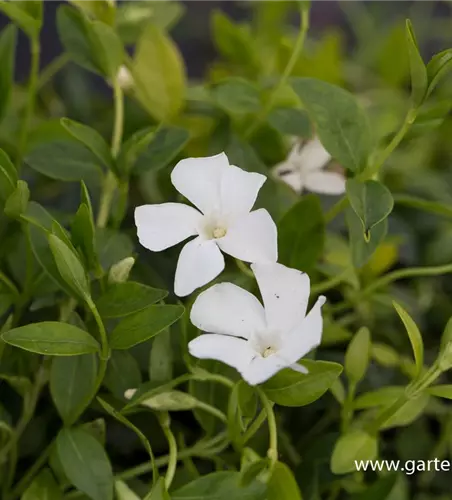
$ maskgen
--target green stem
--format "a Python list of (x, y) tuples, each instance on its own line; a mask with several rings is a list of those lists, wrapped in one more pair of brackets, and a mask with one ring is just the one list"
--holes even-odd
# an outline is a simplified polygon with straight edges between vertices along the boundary
[(446, 264), (448, 265), (425, 267), (409, 268), (407, 269), (397, 270), (387, 274), (369, 285), (360, 292), (360, 297), (367, 296), (369, 295), (378, 289), (400, 279), (404, 279), (414, 277), (421, 277), (436, 276), (448, 273), (452, 273), (452, 264)]
[(267, 417), (267, 414), (265, 410), (262, 410), (243, 435), (242, 440), (243, 445), (252, 438), (259, 429), (261, 426), (265, 421)]
[(273, 409), (273, 404), (269, 400), (262, 389), (256, 387), (257, 392), (261, 400), (267, 415), (268, 426), (269, 432), (269, 448), (267, 454), (269, 458), (271, 463), (270, 470), (272, 470), (278, 459), (277, 429), (276, 420), (275, 415)]
[(165, 478), (165, 483), (167, 491), (169, 489), (173, 480), (176, 470), (178, 458), (177, 442), (170, 428), (170, 418), (168, 413), (162, 413), (159, 418), (162, 429), (168, 442), (169, 448), (169, 457), (167, 470)]
[(300, 30), (297, 38), (290, 58), (277, 85), (275, 87), (270, 95), (266, 104), (263, 109), (254, 122), (244, 134), (245, 138), (250, 139), (265, 119), (272, 108), (275, 100), (279, 93), (286, 83), (292, 72), (296, 63), (302, 52), (307, 32), (309, 28), (309, 9), (303, 4), (300, 8)]
[(350, 269), (346, 269), (345, 271), (327, 280), (321, 282), (317, 284), (312, 285), (311, 290), (311, 295), (318, 295), (327, 291), (335, 287), (343, 281), (348, 273), (349, 273)]
[(217, 418), (223, 422), (227, 424), (228, 420), (225, 414), (221, 411), (211, 405), (208, 404), (201, 401), (198, 401), (197, 406), (197, 408), (205, 411), (209, 413)]
[(21, 294), (20, 293), (18, 289), (14, 283), (1, 271), (0, 272), (0, 281), (4, 283), (11, 291), (14, 294), (12, 295), (18, 296)]
[(37, 84), (37, 90), (42, 89), (48, 82), (52, 80), (59, 71), (70, 61), (70, 56), (66, 53), (62, 53), (50, 62), (44, 69), (39, 76)]
[(22, 126), (20, 133), (16, 161), (16, 166), (19, 172), (21, 167), (23, 155), (26, 147), (30, 125), (34, 110), (36, 98), (40, 59), (40, 46), (39, 35), (30, 38), (31, 62), (31, 66), (27, 94), (27, 99)]
[(350, 423), (353, 418), (353, 403), (355, 395), (356, 389), (356, 383), (350, 380), (346, 399), (343, 406), (341, 414), (342, 419), (341, 420), (341, 432), (344, 433), (348, 430)]
[(247, 276), (252, 278), (253, 279), (255, 278), (254, 274), (250, 267), (248, 266), (242, 261), (238, 259), (235, 259), (237, 266), (242, 273)]

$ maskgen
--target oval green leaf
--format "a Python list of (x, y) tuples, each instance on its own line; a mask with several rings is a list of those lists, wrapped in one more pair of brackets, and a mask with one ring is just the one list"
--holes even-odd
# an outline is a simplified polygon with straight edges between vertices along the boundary
[(377, 438), (361, 430), (353, 430), (346, 434), (342, 435), (336, 443), (331, 459), (331, 469), (334, 474), (344, 474), (356, 471), (356, 462), (371, 460), (377, 458), (378, 448)]
[(369, 364), (371, 348), (371, 341), (369, 329), (363, 326), (357, 333), (350, 342), (345, 355), (345, 360), (344, 367), (348, 378), (357, 384), (365, 375)]

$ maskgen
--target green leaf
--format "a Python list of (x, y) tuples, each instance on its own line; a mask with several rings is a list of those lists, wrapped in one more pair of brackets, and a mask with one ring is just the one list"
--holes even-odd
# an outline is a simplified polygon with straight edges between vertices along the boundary
[(408, 18), (406, 21), (406, 36), (407, 42), (411, 76), (411, 89), (412, 91), (411, 96), (415, 107), (420, 106), (426, 97), (428, 83), (427, 70), (419, 51), (419, 50), (411, 22)]
[(168, 121), (177, 115), (181, 109), (184, 101), (185, 83), (185, 72), (182, 59), (176, 46), (164, 32), (155, 26), (149, 24), (143, 32), (139, 40), (131, 69), (135, 84), (136, 97), (146, 110), (158, 121)]
[(63, 495), (54, 477), (49, 469), (45, 468), (36, 476), (30, 485), (22, 495), (21, 500), (62, 500)]
[(366, 239), (363, 230), (363, 225), (359, 218), (353, 210), (354, 209), (348, 208), (346, 214), (346, 218), (349, 231), (349, 240), (351, 249), (352, 261), (355, 268), (359, 269), (368, 261), (380, 244), (385, 239), (387, 232), (387, 218), (373, 227), (368, 233)]
[(98, 310), (101, 316), (105, 318), (117, 318), (135, 313), (147, 308), (151, 305), (162, 300), (168, 295), (168, 291), (156, 289), (136, 282), (126, 282), (124, 283), (117, 283), (110, 286), (107, 290), (96, 302)]
[(298, 407), (307, 405), (320, 398), (332, 385), (339, 376), (342, 371), (342, 366), (336, 363), (321, 361), (304, 360), (300, 363), (309, 370), (309, 374), (304, 374), (288, 369), (282, 370), (272, 378), (263, 384), (262, 387), (269, 398), (277, 404), (284, 406)]
[(123, 60), (124, 54), (124, 50), (121, 42), (119, 38), (111, 27), (99, 21), (90, 21), (82, 12), (64, 5), (58, 9), (57, 16), (57, 26), (60, 39), (66, 50), (74, 61), (89, 70), (100, 74), (112, 79), (116, 76), (119, 67)]
[(397, 312), (404, 325), (409, 337), (413, 351), (417, 370), (417, 375), (421, 375), (420, 374), (423, 368), (424, 356), (424, 347), (422, 337), (420, 332), (416, 324), (407, 312), (397, 302), (393, 301), (393, 305)]
[(80, 413), (84, 408), (92, 393), (94, 388), (97, 371), (97, 364), (96, 355), (90, 355), (74, 356), (68, 359), (64, 358), (53, 358), (50, 376), (50, 391), (55, 405), (61, 417), (67, 426), (75, 422)]
[[(135, 143), (139, 147), (132, 148), (128, 151), (134, 151), (135, 158), (132, 163), (132, 174), (139, 175), (149, 171), (157, 171), (167, 166), (173, 161), (186, 145), (189, 139), (189, 132), (182, 128), (169, 126), (159, 128), (152, 135), (147, 128), (143, 132), (148, 131), (141, 140)], [(136, 134), (137, 139), (140, 137)]]
[(362, 430), (352, 430), (346, 434), (342, 435), (336, 443), (331, 459), (331, 469), (334, 474), (344, 474), (356, 471), (356, 461), (374, 460), (377, 456), (378, 450), (378, 445), (376, 437), (368, 434)]
[(14, 78), (15, 56), (17, 36), (17, 29), (12, 25), (8, 25), (0, 32), (0, 62), (2, 69), (0, 76), (0, 123), (9, 104), (11, 93), (14, 83)]
[(139, 366), (137, 362), (130, 352), (126, 351), (113, 351), (109, 360), (106, 373), (104, 380), (104, 384), (117, 398), (123, 400), (126, 390), (138, 387), (141, 383), (141, 374)]
[(149, 493), (144, 499), (145, 500), (171, 500), (170, 496), (167, 491), (164, 478), (160, 477), (159, 477)]
[(151, 349), (149, 365), (149, 380), (156, 383), (162, 383), (169, 382), (173, 376), (173, 355), (171, 343), (171, 330), (167, 329), (154, 338)]
[(57, 322), (41, 322), (19, 327), (2, 334), (2, 339), (9, 344), (23, 349), (28, 351), (46, 355), (63, 356), (71, 356), (96, 352), (99, 350), (99, 345), (95, 339), (88, 333), (74, 326), (65, 323)]
[(105, 167), (112, 169), (113, 161), (109, 146), (98, 132), (90, 127), (69, 119), (70, 118), (62, 118), (61, 121), (62, 126), (68, 131), (70, 135), (89, 149)]
[(272, 127), (284, 135), (308, 138), (312, 136), (312, 130), (309, 118), (306, 111), (292, 108), (275, 108), (268, 114), (268, 121)]
[(446, 399), (452, 400), (452, 385), (436, 385), (438, 386), (433, 386), (428, 388), (427, 391), (430, 395)]
[(25, 181), (19, 180), (17, 183), (16, 189), (13, 191), (6, 201), (4, 209), (6, 215), (12, 218), (18, 218), (26, 212), (30, 196), (30, 192), (27, 184)]
[(344, 368), (348, 378), (357, 384), (365, 375), (369, 364), (371, 348), (371, 341), (369, 329), (363, 326), (353, 338), (349, 344), (345, 356)]
[(370, 235), (370, 230), (379, 223), (389, 216), (393, 209), (394, 201), (390, 191), (384, 185), (377, 181), (369, 180), (362, 183), (353, 179), (349, 179), (346, 184), (347, 194), (351, 206), (362, 222), (366, 240)]
[[(22, 376), (8, 375), (9, 374), (0, 373), (0, 379), (5, 381), (19, 394), (23, 397), (32, 389), (31, 381), (27, 378)], [(0, 408), (0, 418), (1, 416), (1, 406)]]
[(104, 270), (110, 269), (114, 264), (123, 259), (130, 256), (133, 252), (134, 248), (132, 241), (127, 235), (117, 231), (106, 228), (104, 229), (96, 229), (96, 250), (101, 265)]
[(115, 483), (115, 491), (117, 500), (140, 500), (140, 497), (139, 497), (128, 487), (126, 483), (120, 480), (116, 480)]
[(72, 222), (71, 229), (72, 240), (75, 247), (81, 249), (90, 269), (96, 269), (97, 263), (97, 258), (95, 242), (95, 228), (93, 219), (93, 215), (88, 206), (84, 203), (82, 203), (79, 208)]
[(171, 494), (171, 500), (229, 500), (233, 499), (248, 500), (261, 500), (265, 497), (266, 485), (257, 481), (255, 481), (244, 487), (240, 487), (240, 473), (231, 471), (224, 471), (207, 474), (185, 485)]
[(90, 297), (90, 288), (85, 271), (79, 259), (69, 247), (60, 239), (51, 233), (48, 237), (50, 247), (55, 260), (55, 262), (63, 280), (70, 286), (73, 291), (83, 299), (86, 300)]
[(30, 37), (34, 38), (38, 35), (42, 24), (42, 1), (33, 0), (31, 1), (23, 1), (19, 2), (11, 1), (0, 1), (0, 11), (2, 11)]
[(18, 178), (16, 169), (8, 156), (4, 151), (0, 149), (0, 195), (1, 199), (5, 200), (15, 191)]
[(397, 481), (398, 475), (397, 473), (390, 473), (382, 477), (377, 480), (369, 487), (351, 496), (351, 500), (388, 500), (392, 499), (399, 498), (398, 496), (393, 496), (395, 492), (395, 485)]
[(287, 212), (278, 223), (278, 234), (279, 262), (289, 267), (297, 269), (307, 273), (312, 270), (323, 252), (325, 236), (325, 225), (321, 205), (318, 196), (311, 194), (304, 197)]
[(285, 464), (278, 461), (273, 468), (273, 472), (268, 483), (268, 487), (267, 500), (302, 500), (302, 496), (294, 476), (290, 468)]
[(115, 13), (116, 5), (108, 0), (68, 0), (73, 4), (88, 14), (88, 16), (99, 20), (103, 22), (108, 25), (113, 26), (115, 23)]
[(110, 336), (110, 346), (114, 349), (128, 349), (133, 346), (152, 338), (175, 322), (183, 315), (184, 311), (183, 306), (175, 305), (154, 305), (126, 317), (115, 327)]
[(441, 215), (448, 218), (452, 218), (452, 207), (444, 203), (421, 199), (414, 196), (397, 194), (398, 195), (394, 195), (394, 201), (398, 204), (418, 209), (420, 210), (438, 215)]
[(199, 406), (199, 401), (189, 394), (181, 391), (174, 390), (174, 391), (161, 392), (141, 401), (141, 405), (157, 411), (182, 411), (191, 410)]
[[(431, 396), (425, 392), (409, 400), (396, 412), (379, 427), (383, 430), (395, 427), (404, 427), (409, 425), (422, 415), (428, 404)], [(378, 419), (379, 415), (383, 413), (388, 407), (380, 409), (380, 413), (377, 413), (376, 418)]]
[(56, 443), (59, 457), (65, 473), (72, 484), (79, 490), (87, 495), (93, 500), (113, 500), (113, 490), (114, 482), (112, 469), (108, 457), (99, 442), (87, 432), (80, 429), (63, 429), (58, 435)]
[(433, 56), (427, 65), (427, 70), (428, 86), (427, 90), (426, 97), (428, 97), (441, 80), (452, 68), (452, 49), (447, 49)]
[(356, 101), (353, 95), (340, 88), (325, 82), (310, 78), (297, 78), (292, 80), (294, 89), (314, 121), (316, 125), (316, 131), (323, 145), (332, 156), (344, 167), (354, 172), (362, 171), (366, 165), (368, 157), (371, 151), (371, 134), (368, 120), (364, 112)]
[(405, 387), (401, 386), (386, 386), (360, 395), (355, 399), (354, 404), (354, 408), (359, 409), (363, 409), (376, 407), (383, 406), (390, 406), (405, 393)]
[(31, 147), (26, 155), (24, 160), (27, 165), (34, 170), (52, 179), (66, 181), (78, 181), (95, 182), (99, 180), (101, 174), (101, 170), (99, 166), (99, 160), (86, 148), (74, 140), (56, 140), (48, 142), (43, 142)]
[(261, 100), (258, 88), (250, 82), (244, 79), (238, 78), (230, 78), (223, 81), (214, 87), (212, 91), (212, 97), (219, 107), (229, 114), (234, 115), (254, 114), (259, 112), (261, 105)]

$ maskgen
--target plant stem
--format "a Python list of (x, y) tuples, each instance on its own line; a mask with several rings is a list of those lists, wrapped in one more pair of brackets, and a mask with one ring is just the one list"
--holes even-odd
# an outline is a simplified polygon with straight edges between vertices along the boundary
[(169, 414), (165, 412), (161, 414), (159, 419), (162, 429), (168, 442), (169, 448), (169, 457), (167, 470), (165, 478), (165, 484), (167, 490), (169, 489), (173, 480), (176, 470), (178, 458), (177, 442), (170, 428), (170, 418)]
[(27, 99), (22, 126), (20, 133), (16, 159), (16, 167), (18, 171), (20, 171), (24, 152), (26, 147), (31, 120), (34, 110), (36, 98), (39, 69), (40, 59), (40, 45), (39, 34), (30, 38), (31, 62), (31, 66), (27, 94)]
[(266, 104), (261, 112), (253, 123), (245, 133), (244, 135), (246, 139), (250, 139), (265, 119), (272, 108), (275, 100), (279, 93), (286, 83), (292, 72), (296, 63), (299, 58), (303, 48), (309, 26), (309, 9), (304, 4), (300, 8), (300, 29), (290, 58), (277, 85), (275, 87), (271, 93)]
[(225, 414), (224, 413), (213, 406), (203, 402), (202, 401), (198, 401), (197, 408), (205, 411), (209, 413), (217, 418), (223, 422), (227, 424), (228, 420)]
[(50, 62), (44, 69), (39, 76), (37, 84), (37, 90), (42, 89), (48, 82), (52, 80), (59, 71), (70, 61), (70, 56), (66, 53), (62, 53)]
[(311, 290), (311, 295), (317, 295), (325, 292), (333, 288), (344, 280), (350, 269), (346, 269), (345, 271), (331, 278), (321, 282), (317, 284), (312, 285)]
[(267, 397), (262, 389), (256, 387), (257, 392), (261, 400), (267, 415), (269, 434), (269, 448), (267, 454), (271, 462), (270, 469), (271, 471), (278, 459), (277, 429), (276, 420), (272, 404)]
[(246, 431), (243, 436), (242, 439), (242, 443), (243, 445), (253, 437), (254, 435), (265, 421), (267, 417), (267, 414), (265, 410), (262, 410)]
[(0, 281), (2, 282), (10, 289), (13, 294), (13, 295), (18, 296), (20, 295), (20, 293), (18, 289), (14, 283), (1, 271), (0, 272)]

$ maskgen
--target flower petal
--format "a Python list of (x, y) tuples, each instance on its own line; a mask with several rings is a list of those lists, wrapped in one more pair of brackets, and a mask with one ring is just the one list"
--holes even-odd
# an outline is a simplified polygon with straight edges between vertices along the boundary
[(293, 163), (288, 161), (279, 164), (274, 167), (273, 172), (275, 177), (279, 180), (285, 183), (298, 193), (302, 192), (303, 186), (303, 177), (299, 168)]
[(277, 259), (277, 231), (276, 226), (269, 213), (264, 209), (259, 209), (237, 219), (227, 230), (226, 234), (223, 238), (216, 240), (222, 251), (234, 257), (247, 262), (275, 262)]
[(290, 331), (303, 321), (306, 311), (309, 298), (310, 288), (310, 281), (308, 275), (295, 269), (289, 268), (281, 264), (275, 263), (271, 264), (253, 264), (251, 267), (255, 275), (263, 299), (268, 328), (277, 330), (281, 335)]
[(212, 333), (242, 337), (246, 339), (255, 332), (265, 329), (265, 315), (263, 307), (256, 297), (247, 291), (231, 283), (221, 283), (213, 286), (199, 295), (196, 300), (191, 310), (190, 320), (200, 330)]
[(242, 378), (250, 385), (255, 385), (263, 383), (272, 377), (278, 372), (288, 366), (288, 364), (276, 354), (275, 354), (265, 358), (257, 355), (242, 373), (241, 371)]
[(335, 172), (309, 172), (305, 177), (305, 186), (307, 190), (321, 194), (338, 195), (345, 193), (345, 179), (343, 175)]
[(246, 371), (256, 353), (252, 350), (247, 341), (239, 338), (226, 335), (208, 334), (204, 334), (189, 342), (188, 346), (190, 354), (200, 359), (211, 359), (220, 361), (236, 369), (241, 373)]
[(223, 153), (215, 156), (200, 158), (189, 158), (182, 160), (176, 165), (171, 174), (171, 181), (177, 190), (205, 214), (220, 209), (221, 178), (224, 170), (229, 167), (229, 162), (227, 156)]
[(227, 216), (241, 214), (245, 214), (250, 212), (256, 200), (259, 191), (266, 180), (266, 176), (258, 173), (245, 171), (235, 166), (231, 165), (228, 169), (224, 169), (221, 182), (221, 213)]
[(290, 364), (296, 363), (300, 359), (321, 343), (321, 339), (323, 327), (323, 321), (321, 309), (326, 300), (324, 296), (320, 296), (302, 323), (284, 337), (284, 343), (278, 354), (282, 358)]
[(173, 246), (191, 236), (197, 234), (197, 228), (203, 215), (195, 209), (187, 205), (176, 203), (163, 203), (165, 204), (146, 205), (140, 206), (135, 209), (135, 222), (137, 229), (138, 238), (142, 246), (153, 251), (160, 251)]
[(297, 163), (304, 172), (320, 170), (322, 168), (331, 160), (331, 156), (326, 150), (318, 138), (314, 138), (314, 139), (308, 142), (307, 144), (300, 148), (298, 158), (296, 159)]

